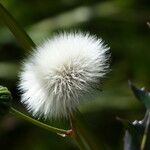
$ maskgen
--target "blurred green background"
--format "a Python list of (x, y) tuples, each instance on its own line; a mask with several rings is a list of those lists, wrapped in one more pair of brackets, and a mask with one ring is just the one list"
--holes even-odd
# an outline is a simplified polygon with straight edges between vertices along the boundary
[[(98, 36), (103, 38), (107, 44), (111, 47), (112, 59), (111, 66), (112, 70), (107, 77), (104, 84), (103, 91), (95, 98), (91, 101), (81, 105), (80, 110), (86, 123), (86, 128), (92, 133), (91, 138), (94, 139), (99, 148), (103, 150), (103, 146), (108, 150), (123, 150), (123, 139), (125, 131), (121, 123), (116, 120), (116, 116), (132, 121), (136, 119), (142, 119), (145, 111), (144, 107), (136, 100), (128, 87), (127, 80), (131, 80), (140, 86), (144, 86), (150, 89), (150, 51), (149, 47), (150, 39), (150, 30), (146, 24), (147, 21), (150, 21), (150, 0), (64, 0), (59, 0), (55, 1), (49, 0), (8, 0), (10, 1), (2, 0), (0, 2), (4, 5), (31, 37), (36, 44), (40, 43), (45, 39), (62, 30), (76, 30), (87, 31)], [(52, 133), (46, 131), (22, 120), (8, 114), (7, 116), (0, 118), (0, 147), (4, 150), (76, 150), (78, 149), (74, 143), (68, 138), (62, 138)], [(14, 97), (13, 104), (22, 111), (25, 111), (24, 106), (20, 104), (20, 95), (17, 90), (18, 74), (21, 65), (21, 61), (28, 55), (28, 51), (21, 49), (13, 36), (5, 26), (0, 23), (0, 84), (8, 87), (11, 91)], [(49, 123), (58, 127), (67, 128), (68, 124), (64, 121), (57, 121), (51, 120)]]

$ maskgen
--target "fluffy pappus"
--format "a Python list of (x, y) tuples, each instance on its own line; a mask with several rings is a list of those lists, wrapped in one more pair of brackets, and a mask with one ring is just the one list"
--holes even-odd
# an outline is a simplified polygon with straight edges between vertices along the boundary
[(22, 94), (21, 102), (25, 104), (30, 112), (35, 116), (47, 118), (60, 118), (64, 117), (66, 118), (75, 111), (82, 100), (84, 100), (84, 96), (87, 94), (91, 94), (95, 86), (100, 83), (105, 74), (109, 71), (109, 65), (108, 61), (110, 56), (108, 53), (110, 49), (104, 45), (101, 39), (99, 39), (95, 36), (78, 32), (79, 33), (65, 33), (59, 34), (50, 39), (47, 40), (42, 44), (34, 49), (31, 55), (27, 58), (23, 64), (22, 70), (20, 73), (20, 78), (19, 89), (21, 90)]

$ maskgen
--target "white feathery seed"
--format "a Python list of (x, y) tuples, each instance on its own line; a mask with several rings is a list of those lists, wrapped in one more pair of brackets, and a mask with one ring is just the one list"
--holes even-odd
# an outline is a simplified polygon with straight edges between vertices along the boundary
[(29, 58), (27, 58), (23, 64), (23, 68), (20, 74), (20, 80), (19, 87), (22, 92), (21, 102), (25, 104), (27, 108), (33, 115), (37, 117), (52, 118), (59, 118), (64, 117), (66, 118), (75, 111), (80, 103), (84, 98), (85, 95), (90, 93), (91, 94), (96, 84), (99, 84), (104, 76), (109, 70), (109, 65), (108, 61), (110, 56), (108, 53), (110, 49), (103, 44), (102, 40), (94, 36), (90, 36), (89, 34), (84, 34), (79, 32), (77, 33), (64, 33), (56, 35), (53, 39), (49, 39), (42, 44), (36, 48), (34, 50)]

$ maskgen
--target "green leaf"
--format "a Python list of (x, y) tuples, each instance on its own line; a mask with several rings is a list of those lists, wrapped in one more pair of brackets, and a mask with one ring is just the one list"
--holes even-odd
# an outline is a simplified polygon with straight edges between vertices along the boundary
[(0, 4), (0, 20), (8, 27), (19, 43), (24, 50), (29, 50), (33, 48), (34, 46), (35, 48), (35, 44), (34, 43), (28, 35), (19, 25), (10, 13), (3, 7), (1, 3)]
[(6, 114), (6, 112), (7, 114), (11, 106), (11, 99), (12, 99), (10, 91), (5, 87), (1, 86), (0, 87), (0, 115), (2, 115), (2, 116)]
[(147, 109), (150, 109), (150, 93), (144, 89), (142, 88), (143, 89), (138, 88), (135, 86), (130, 82), (129, 81), (129, 85), (134, 94), (136, 98), (144, 104)]
[[(132, 123), (129, 122), (124, 120), (120, 119), (121, 121), (124, 125), (126, 129), (126, 131), (124, 139), (124, 150), (141, 150), (141, 146), (143, 141), (143, 138), (145, 134), (145, 128), (146, 128), (149, 115), (147, 115), (147, 112), (143, 120), (141, 121), (137, 121), (137, 120)], [(148, 133), (146, 135), (147, 137), (146, 142), (144, 146), (144, 150), (150, 150), (150, 129), (148, 129)]]
[(124, 150), (140, 150), (141, 140), (142, 142), (142, 136), (144, 132), (144, 127), (137, 123), (135, 124), (131, 124), (132, 123), (128, 124), (128, 125), (124, 139)]

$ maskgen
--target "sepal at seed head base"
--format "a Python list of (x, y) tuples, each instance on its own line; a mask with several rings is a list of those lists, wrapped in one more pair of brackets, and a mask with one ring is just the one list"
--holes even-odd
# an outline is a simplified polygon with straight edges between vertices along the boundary
[(0, 86), (0, 116), (2, 116), (6, 114), (6, 112), (7, 114), (11, 106), (11, 103), (12, 97), (10, 92), (6, 87)]

